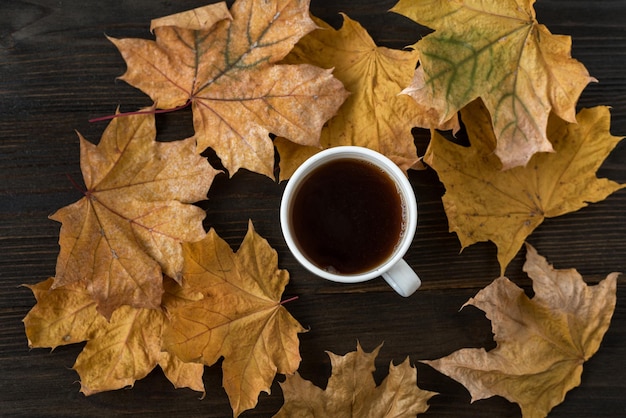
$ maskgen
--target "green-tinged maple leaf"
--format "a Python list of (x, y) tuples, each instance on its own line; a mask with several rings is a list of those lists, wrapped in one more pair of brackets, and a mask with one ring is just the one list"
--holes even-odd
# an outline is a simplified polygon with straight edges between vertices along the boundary
[(231, 175), (243, 168), (273, 177), (274, 167), (274, 149), (269, 133), (277, 134), (301, 145), (318, 146), (321, 127), (336, 111), (347, 95), (342, 85), (329, 71), (309, 65), (277, 65), (277, 61), (283, 59), (299, 39), (316, 27), (308, 14), (309, 0), (274, 0), (270, 1), (236, 0), (228, 13), (223, 2), (152, 21), (152, 27), (157, 41), (138, 39), (111, 39), (127, 62), (128, 68), (122, 79), (148, 94), (159, 108), (175, 108), (191, 102), (195, 135), (200, 152), (209, 147), (213, 148)]
[(575, 122), (575, 108), (578, 97), (588, 83), (594, 80), (582, 64), (570, 57), (571, 40), (568, 36), (554, 35), (543, 25), (537, 22), (533, 6), (534, 0), (472, 0), (460, 1), (438, 0), (400, 0), (392, 10), (436, 31), (415, 44), (420, 56), (420, 65), (416, 71), (414, 81), (407, 92), (420, 103), (438, 109), (444, 122), (469, 103), (481, 97), (490, 112), (497, 141), (495, 151), (505, 168), (525, 165), (536, 152), (551, 151), (552, 147), (546, 129), (551, 111), (569, 122)]
[(496, 141), (490, 126), (489, 114), (479, 100), (460, 112), (472, 146), (466, 147), (454, 144), (435, 132), (423, 161), (436, 170), (446, 189), (443, 201), (451, 232), (456, 232), (463, 248), (477, 242), (490, 240), (496, 244), (502, 275), (508, 264), (518, 252), (526, 238), (547, 218), (554, 217), (578, 210), (591, 202), (598, 202), (625, 186), (606, 179), (597, 179), (596, 173), (603, 161), (622, 138), (610, 135), (610, 116), (608, 107), (599, 107), (582, 110), (578, 115), (579, 124), (569, 124), (556, 117), (551, 118), (548, 128), (548, 136), (552, 142), (556, 153), (539, 153), (533, 156), (526, 167), (518, 167), (502, 172), (500, 160), (492, 153)]
[(170, 322), (164, 333), (164, 348), (186, 362), (196, 361), (210, 366), (223, 357), (223, 385), (228, 395), (235, 416), (255, 406), (260, 392), (269, 390), (276, 373), (290, 374), (295, 372), (300, 362), (299, 345), (297, 334), (304, 331), (301, 325), (290, 315), (281, 302), (281, 296), (289, 278), (288, 272), (277, 268), (277, 253), (254, 230), (249, 222), (249, 230), (236, 254), (212, 229), (204, 240), (184, 245), (185, 259), (184, 278), (186, 286), (199, 291), (206, 296), (201, 300), (169, 309)]
[(583, 364), (597, 352), (603, 337), (609, 326), (616, 302), (617, 273), (611, 273), (596, 286), (588, 286), (574, 269), (556, 270), (528, 244), (528, 253), (524, 269), (532, 280), (535, 296), (531, 299), (527, 297), (524, 291), (505, 277), (501, 277), (481, 291), (464, 305), (472, 305), (482, 310), (491, 321), (497, 347), (489, 352), (482, 349), (462, 349), (440, 359), (424, 362), (461, 383), (470, 391), (473, 401), (497, 395), (519, 404), (524, 418), (544, 418), (552, 408), (563, 401), (567, 392), (580, 384)]

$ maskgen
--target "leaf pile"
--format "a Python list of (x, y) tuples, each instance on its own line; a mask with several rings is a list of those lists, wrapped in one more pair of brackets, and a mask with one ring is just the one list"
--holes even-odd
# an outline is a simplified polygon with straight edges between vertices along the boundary
[(276, 373), (293, 374), (300, 363), (298, 334), (305, 330), (286, 310), (280, 298), (289, 279), (288, 272), (277, 268), (277, 253), (255, 232), (252, 223), (238, 252), (234, 254), (229, 246), (212, 229), (204, 240), (184, 245), (183, 287), (168, 277), (163, 278), (164, 290), (161, 309), (138, 308), (126, 305), (117, 308), (108, 319), (98, 312), (97, 303), (80, 282), (52, 289), (53, 278), (30, 287), (38, 301), (24, 319), (29, 347), (51, 347), (87, 341), (73, 367), (81, 377), (81, 391), (86, 395), (131, 386), (159, 365), (175, 387), (185, 387), (204, 392), (202, 378), (204, 365), (210, 366), (223, 357), (224, 387), (230, 398), (235, 416), (255, 406), (259, 391), (268, 391)]
[[(231, 177), (241, 168), (274, 178), (275, 146), (280, 156), (280, 180), (287, 179), (306, 158), (322, 149), (340, 145), (360, 145), (383, 153), (405, 170), (421, 167), (411, 128), (431, 129), (431, 141), (423, 161), (437, 172), (446, 189), (443, 202), (451, 231), (456, 232), (463, 248), (486, 239), (496, 243), (502, 275), (527, 238), (544, 219), (575, 211), (624, 187), (594, 174), (621, 138), (610, 135), (610, 115), (607, 106), (575, 112), (576, 102), (587, 83), (594, 81), (582, 64), (570, 57), (571, 38), (553, 34), (536, 20), (532, 0), (512, 2), (489, 1), (402, 0), (392, 9), (435, 31), (402, 51), (378, 46), (359, 23), (343, 14), (343, 26), (338, 30), (309, 14), (309, 0), (236, 0), (230, 9), (222, 2), (151, 21), (155, 40), (110, 38), (128, 65), (121, 79), (149, 95), (154, 107), (129, 114), (116, 113), (97, 146), (79, 135), (84, 197), (50, 216), (61, 224), (56, 276), (29, 287), (38, 301), (24, 319), (29, 347), (51, 347), (87, 341), (74, 366), (86, 395), (133, 385), (158, 365), (174, 385), (203, 392), (202, 371), (222, 359), (223, 383), (235, 416), (255, 406), (260, 391), (268, 392), (277, 373), (288, 375), (282, 387), (286, 403), (276, 416), (409, 417), (425, 412), (434, 393), (417, 388), (417, 372), (407, 359), (397, 367), (391, 362), (387, 378), (377, 387), (372, 376), (379, 347), (367, 354), (360, 348), (342, 357), (329, 353), (333, 370), (325, 391), (296, 374), (300, 361), (298, 333), (306, 331), (286, 310), (281, 299), (290, 274), (278, 268), (277, 252), (255, 232), (252, 221), (237, 253), (212, 230), (204, 232), (204, 212), (194, 204), (205, 199), (217, 171), (200, 155), (210, 146)], [(466, 385), (474, 401), (497, 394), (521, 405), (524, 417), (544, 417), (579, 382), (583, 363), (597, 351), (615, 308), (616, 273), (610, 275), (598, 285), (589, 288), (575, 270), (555, 270), (528, 244), (525, 270), (532, 279), (535, 296), (530, 298), (503, 275), (466, 303), (482, 309), (491, 321), (497, 347), (493, 350), (465, 349), (426, 363)], [(193, 110), (194, 136), (165, 144), (156, 140), (155, 113), (189, 107)], [(459, 114), (471, 146), (462, 147), (444, 139), (438, 130), (460, 130)]]
[(424, 161), (437, 172), (446, 189), (443, 201), (451, 232), (456, 232), (463, 249), (477, 242), (490, 240), (496, 244), (502, 274), (525, 240), (545, 218), (563, 215), (603, 199), (623, 186), (605, 179), (596, 179), (595, 174), (604, 160), (622, 138), (610, 135), (610, 115), (607, 107), (587, 108), (576, 115), (577, 100), (586, 85), (594, 80), (581, 63), (570, 57), (571, 39), (567, 36), (551, 34), (547, 28), (536, 20), (533, 0), (513, 2), (490, 1), (400, 0), (391, 10), (435, 30), (413, 45), (420, 57), (411, 83), (402, 93), (411, 96), (419, 105), (429, 107), (442, 124), (461, 115), (471, 147), (461, 147), (447, 141), (431, 126), (431, 139)]
[[(306, 63), (334, 70), (333, 75), (341, 80), (350, 94), (337, 113), (322, 130), (320, 142), (322, 148), (344, 145), (359, 145), (375, 150), (387, 156), (405, 171), (419, 163), (411, 129), (415, 126), (429, 127), (456, 128), (456, 119), (440, 127), (437, 117), (429, 106), (421, 105), (405, 95), (398, 94), (408, 85), (419, 56), (415, 49), (397, 50), (377, 46), (362, 25), (343, 14), (343, 25), (338, 31), (319, 19), (314, 20), (320, 28), (305, 36), (285, 59), (286, 63), (299, 64)], [(319, 151), (319, 147), (307, 147), (278, 137), (275, 143), (281, 157), (280, 173), (282, 179), (287, 179), (304, 160)]]
[[(157, 41), (113, 39), (130, 67), (122, 79), (143, 89), (154, 99), (154, 107), (129, 114), (116, 113), (97, 146), (80, 136), (81, 166), (85, 187), (83, 198), (50, 216), (61, 223), (60, 246), (55, 277), (30, 287), (38, 302), (24, 319), (30, 347), (50, 347), (88, 341), (73, 367), (81, 377), (81, 391), (87, 395), (132, 385), (159, 365), (174, 385), (204, 392), (202, 380), (203, 368), (223, 358), (224, 384), (236, 415), (255, 406), (258, 393), (268, 390), (276, 373), (294, 373), (300, 361), (297, 333), (305, 331), (283, 306), (280, 298), (290, 275), (278, 269), (276, 252), (250, 226), (241, 248), (236, 254), (211, 230), (207, 235), (203, 225), (205, 212), (193, 204), (204, 199), (217, 172), (200, 153), (209, 145), (213, 146), (232, 176), (241, 166), (271, 176), (275, 158), (261, 149), (273, 149), (269, 131), (309, 145), (318, 143), (320, 126), (334, 113), (346, 94), (341, 83), (329, 71), (309, 65), (277, 65), (299, 38), (315, 27), (308, 15), (308, 1), (268, 2), (260, 6), (253, 1), (239, 0), (230, 11), (222, 3), (155, 20), (152, 25)], [(196, 134), (192, 138), (164, 143), (156, 140), (155, 115), (158, 109), (180, 108), (192, 104)], [(185, 317), (201, 309), (204, 332), (187, 337)], [(210, 330), (209, 341), (198, 341)], [(205, 270), (206, 278), (199, 277), (198, 268)], [(232, 267), (228, 274), (223, 269), (226, 264)]]

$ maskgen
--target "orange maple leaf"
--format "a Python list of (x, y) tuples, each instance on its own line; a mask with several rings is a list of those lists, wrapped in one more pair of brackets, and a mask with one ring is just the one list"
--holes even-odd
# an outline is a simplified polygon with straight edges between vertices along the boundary
[(318, 146), (321, 127), (335, 112), (346, 96), (342, 84), (331, 76), (331, 72), (309, 65), (276, 65), (291, 49), (298, 39), (316, 27), (308, 15), (309, 0), (279, 0), (259, 2), (251, 0), (236, 0), (229, 13), (223, 2), (155, 20), (151, 25), (157, 41), (138, 39), (111, 39), (127, 62), (128, 68), (122, 79), (148, 94), (159, 108), (175, 108), (191, 102), (196, 139), (200, 152), (209, 147), (214, 149), (231, 176), (241, 167), (273, 178), (274, 164), (274, 148), (268, 133), (276, 134), (303, 145)]
[(289, 277), (287, 270), (279, 270), (277, 266), (277, 254), (264, 239), (257, 234), (250, 221), (248, 232), (236, 254), (212, 229), (201, 242), (185, 244), (185, 264), (184, 275), (185, 285), (204, 294), (204, 299), (169, 309), (170, 322), (164, 333), (164, 348), (186, 362), (196, 361), (210, 366), (223, 356), (223, 384), (230, 401), (235, 416), (256, 405), (258, 394), (262, 391), (269, 393), (271, 383), (276, 373), (291, 374), (297, 370), (300, 360), (297, 334), (304, 331), (301, 325), (287, 312), (280, 299)]
[(57, 211), (51, 218), (62, 223), (59, 240), (60, 248), (53, 288), (81, 281), (97, 303), (98, 311), (108, 318), (116, 308), (123, 305), (159, 309), (161, 304), (163, 273), (176, 279), (180, 279), (183, 263), (181, 242), (201, 240), (206, 234), (202, 224), (206, 212), (190, 203), (205, 199), (216, 172), (205, 159), (197, 155), (193, 139), (166, 143), (157, 142), (154, 115), (147, 114), (114, 119), (105, 130), (98, 146), (94, 145), (79, 135), (81, 150), (81, 168), (86, 186), (85, 197), (75, 203)]

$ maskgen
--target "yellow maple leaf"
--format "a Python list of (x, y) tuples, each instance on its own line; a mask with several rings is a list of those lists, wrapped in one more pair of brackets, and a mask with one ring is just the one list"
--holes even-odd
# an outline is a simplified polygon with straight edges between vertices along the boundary
[(277, 268), (277, 254), (264, 239), (257, 234), (250, 221), (247, 234), (236, 254), (212, 229), (203, 241), (184, 244), (185, 260), (184, 278), (186, 286), (205, 294), (204, 299), (169, 310), (170, 322), (164, 333), (164, 348), (186, 362), (196, 361), (211, 366), (223, 356), (223, 385), (228, 395), (235, 416), (256, 405), (258, 394), (262, 391), (269, 393), (270, 387), (276, 373), (291, 374), (297, 369), (300, 361), (298, 335), (305, 329), (287, 312), (280, 299), (289, 277), (287, 271)]
[(29, 347), (49, 347), (53, 349), (59, 346), (85, 341), (92, 337), (97, 329), (106, 325), (106, 318), (96, 313), (96, 303), (85, 290), (76, 283), (58, 288), (52, 289), (54, 279), (50, 278), (42, 282), (27, 286), (33, 293), (37, 302), (24, 319), (25, 329)]
[(496, 244), (502, 275), (511, 260), (518, 252), (526, 238), (547, 218), (559, 216), (582, 208), (589, 202), (598, 202), (625, 186), (606, 179), (598, 179), (595, 174), (606, 157), (622, 138), (610, 135), (610, 115), (607, 107), (598, 107), (582, 110), (578, 115), (579, 124), (568, 124), (556, 117), (552, 117), (548, 126), (548, 136), (552, 142), (556, 152), (535, 154), (526, 167), (518, 167), (502, 172), (500, 160), (492, 153), (496, 141), (490, 126), (489, 114), (480, 101), (476, 101), (460, 112), (472, 146), (465, 147), (451, 143), (434, 131), (431, 142), (424, 158), (426, 163), (435, 169), (447, 190), (442, 199), (448, 219), (450, 231), (456, 232), (463, 248), (478, 242), (490, 240)]
[(392, 10), (435, 30), (415, 45), (420, 54), (420, 64), (415, 73), (414, 81), (407, 92), (418, 102), (438, 109), (443, 122), (454, 115), (467, 104), (481, 97), (491, 114), (497, 141), (495, 151), (505, 168), (525, 165), (536, 152), (553, 150), (546, 129), (551, 111), (569, 122), (575, 122), (575, 105), (580, 94), (589, 82), (595, 81), (581, 63), (571, 58), (571, 40), (569, 36), (554, 35), (544, 26), (537, 22), (532, 0), (507, 1), (489, 0), (450, 1), (446, 0), (400, 0)]
[[(405, 171), (419, 163), (411, 129), (412, 126), (440, 128), (439, 118), (430, 107), (421, 106), (407, 96), (398, 94), (409, 84), (418, 59), (418, 52), (412, 49), (398, 50), (377, 46), (364, 28), (346, 15), (342, 15), (345, 21), (338, 31), (320, 19), (313, 18), (319, 28), (301, 39), (286, 58), (284, 63), (295, 64), (307, 63), (324, 68), (333, 68), (333, 75), (340, 80), (351, 94), (339, 109), (337, 114), (322, 129), (320, 141), (322, 149), (342, 145), (359, 145), (381, 152), (399, 165)], [(274, 141), (280, 156), (280, 180), (288, 179), (304, 160), (319, 151), (320, 147), (308, 147), (291, 142), (279, 137)], [(455, 120), (442, 128), (451, 128), (455, 126)]]
[(428, 400), (438, 393), (422, 390), (417, 385), (417, 370), (409, 364), (408, 358), (397, 367), (392, 362), (389, 367), (389, 373), (380, 386), (376, 386), (372, 374), (375, 369), (374, 363), (381, 346), (377, 347), (372, 353), (365, 353), (357, 343), (357, 350), (342, 356), (329, 353), (333, 372), (324, 391), (296, 374), (288, 377), (281, 385), (285, 399), (285, 404), (274, 417), (278, 418), (301, 417), (335, 417), (348, 418), (413, 417), (428, 410)]
[(259, 2), (251, 0), (236, 0), (228, 12), (224, 3), (210, 5), (153, 21), (151, 26), (157, 41), (138, 39), (111, 39), (129, 66), (121, 78), (149, 95), (158, 107), (164, 109), (177, 108), (191, 102), (195, 135), (200, 152), (209, 147), (214, 149), (231, 176), (241, 167), (273, 177), (274, 165), (274, 149), (269, 133), (283, 136), (296, 143), (313, 146), (319, 145), (319, 133), (326, 120), (335, 113), (347, 95), (340, 82), (332, 77), (331, 72), (310, 65), (292, 66), (275, 64), (289, 52), (298, 39), (316, 27), (308, 15), (309, 0), (278, 0)]
[(424, 362), (461, 383), (470, 391), (473, 401), (499, 395), (520, 405), (524, 418), (544, 418), (554, 406), (562, 402), (567, 392), (579, 385), (584, 363), (596, 353), (603, 337), (609, 326), (616, 302), (616, 283), (617, 273), (611, 273), (596, 286), (587, 286), (576, 270), (556, 270), (528, 244), (527, 260), (523, 268), (533, 281), (534, 297), (530, 300), (522, 290), (505, 277), (500, 277), (464, 305), (472, 305), (484, 311), (492, 323), (492, 328), (497, 347), (487, 352), (483, 349), (462, 349), (440, 359)]
[[(136, 380), (143, 379), (158, 363), (175, 387), (185, 387), (204, 392), (204, 386), (202, 381), (203, 365), (183, 362), (172, 355), (161, 351), (163, 329), (166, 316), (161, 310), (141, 309), (124, 306), (117, 309), (108, 320), (97, 312), (96, 303), (79, 281), (59, 288), (52, 289), (52, 278), (30, 287), (38, 301), (23, 320), (30, 347), (50, 347), (88, 341), (73, 366), (81, 378), (81, 390), (85, 395), (132, 386)], [(165, 283), (164, 307), (169, 308), (198, 299), (203, 296), (195, 292), (183, 289), (172, 280), (168, 278)]]
[(161, 351), (157, 361), (167, 379), (173, 384), (175, 388), (188, 388), (198, 392), (206, 393), (203, 381), (204, 365), (197, 363), (190, 363), (184, 362), (177, 357), (165, 351)]
[(156, 366), (160, 356), (161, 349), (160, 345), (163, 322), (163, 313), (157, 310), (133, 308), (129, 306), (122, 306), (113, 313), (107, 326), (99, 328), (97, 332), (91, 337), (77, 358), (73, 368), (81, 377), (81, 392), (87, 395), (109, 390), (132, 386), (135, 381), (143, 378)]
[(202, 224), (206, 212), (191, 204), (204, 199), (216, 173), (205, 158), (198, 156), (193, 139), (165, 143), (157, 142), (154, 115), (147, 114), (116, 118), (109, 124), (97, 146), (80, 136), (81, 168), (86, 186), (85, 197), (78, 201), (57, 211), (51, 218), (62, 223), (59, 240), (60, 248), (53, 288), (80, 281), (97, 302), (98, 311), (108, 318), (117, 307), (122, 305), (158, 309), (161, 303), (163, 273), (178, 280), (181, 275), (183, 261), (180, 243), (202, 239), (206, 234)]

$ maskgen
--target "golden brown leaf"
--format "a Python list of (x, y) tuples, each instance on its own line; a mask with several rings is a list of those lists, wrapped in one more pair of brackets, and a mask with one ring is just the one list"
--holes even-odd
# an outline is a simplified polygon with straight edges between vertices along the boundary
[[(124, 306), (117, 309), (108, 321), (96, 311), (96, 303), (79, 281), (52, 290), (52, 278), (30, 287), (38, 301), (24, 319), (30, 347), (53, 347), (84, 341), (88, 341), (73, 366), (81, 378), (81, 390), (85, 395), (132, 386), (136, 380), (143, 378), (159, 363), (168, 379), (177, 387), (185, 387), (204, 392), (202, 378), (203, 366), (196, 364), (184, 364), (173, 356), (162, 352), (162, 332), (166, 316), (161, 310), (140, 309)], [(166, 308), (190, 302), (202, 297), (199, 293), (182, 288), (171, 279), (167, 279), (165, 283), (166, 293), (163, 301)]]
[(603, 337), (609, 326), (616, 302), (616, 273), (611, 273), (596, 286), (587, 286), (576, 270), (556, 270), (528, 244), (527, 260), (523, 268), (533, 281), (534, 297), (530, 300), (523, 291), (505, 277), (501, 277), (481, 291), (464, 305), (472, 305), (484, 311), (491, 322), (497, 348), (487, 352), (483, 349), (461, 349), (444, 358), (424, 362), (461, 383), (470, 391), (473, 401), (498, 395), (519, 404), (525, 418), (545, 417), (552, 408), (562, 402), (567, 392), (579, 385), (584, 363), (597, 352)]
[(107, 320), (96, 312), (96, 303), (77, 282), (52, 290), (53, 277), (34, 285), (27, 286), (33, 293), (37, 302), (24, 319), (24, 323), (29, 347), (34, 348), (49, 347), (53, 349), (58, 346), (81, 342), (89, 339), (95, 334), (96, 330), (106, 325)]
[(51, 218), (62, 223), (59, 241), (61, 248), (56, 267), (54, 288), (81, 281), (98, 304), (98, 311), (108, 318), (118, 306), (126, 305), (156, 309), (160, 307), (163, 290), (162, 282), (164, 273), (173, 278), (180, 278), (183, 264), (181, 242), (201, 240), (206, 234), (202, 224), (206, 212), (191, 204), (205, 198), (216, 172), (205, 159), (197, 155), (193, 140), (164, 143), (155, 141), (155, 126), (154, 115), (140, 115), (115, 118), (107, 127), (99, 144), (95, 146), (80, 136), (81, 152), (81, 167), (86, 187), (85, 198), (56, 212)]
[[(340, 108), (338, 114), (332, 118), (322, 130), (320, 141), (322, 148), (343, 145), (359, 145), (381, 152), (395, 162), (405, 171), (419, 162), (411, 130), (411, 126), (430, 127), (439, 127), (439, 118), (432, 109), (419, 105), (407, 96), (398, 94), (409, 84), (418, 59), (417, 50), (396, 50), (377, 46), (363, 27), (344, 14), (344, 25), (338, 30), (319, 19), (314, 20), (320, 28), (302, 38), (286, 58), (285, 63), (296, 64), (306, 63), (325, 68), (334, 68), (334, 76), (341, 80), (351, 94)], [(308, 157), (319, 151), (319, 147), (307, 147), (289, 142), (281, 137), (274, 141), (281, 157), (281, 180), (288, 179), (298, 166)]]
[(81, 377), (81, 392), (87, 395), (134, 385), (135, 381), (144, 378), (157, 364), (161, 351), (161, 338), (164, 316), (161, 311), (149, 309), (139, 309), (128, 306), (122, 306), (113, 313), (110, 320), (105, 327), (99, 328), (89, 340), (77, 358), (73, 367)]
[(413, 417), (428, 410), (428, 400), (437, 393), (420, 389), (417, 385), (417, 370), (409, 364), (408, 358), (398, 366), (390, 363), (389, 374), (377, 388), (373, 377), (374, 365), (380, 346), (371, 353), (365, 353), (357, 343), (357, 351), (341, 356), (329, 353), (332, 366), (332, 374), (324, 391), (296, 374), (288, 377), (281, 385), (286, 402), (274, 418), (303, 417), (379, 418), (386, 417)]
[(595, 174), (604, 160), (621, 139), (610, 134), (610, 115), (607, 107), (599, 107), (582, 110), (578, 115), (579, 124), (569, 124), (556, 117), (551, 118), (548, 128), (548, 133), (556, 152), (535, 154), (526, 167), (518, 167), (502, 172), (500, 161), (492, 152), (496, 140), (491, 129), (489, 115), (481, 103), (477, 100), (461, 112), (471, 144), (469, 148), (451, 143), (435, 132), (423, 161), (436, 170), (446, 189), (443, 202), (448, 219), (450, 231), (456, 232), (463, 248), (477, 242), (490, 240), (496, 244), (502, 275), (510, 261), (518, 252), (524, 241), (545, 218), (556, 217), (582, 208), (589, 202), (599, 202), (623, 186), (607, 179), (598, 179)]
[(287, 312), (280, 299), (289, 278), (286, 270), (279, 270), (277, 266), (277, 254), (264, 239), (257, 234), (250, 221), (248, 232), (236, 254), (212, 229), (204, 240), (184, 245), (185, 261), (184, 278), (186, 286), (206, 294), (204, 299), (169, 310), (170, 322), (164, 333), (164, 348), (186, 362), (196, 361), (210, 366), (223, 357), (223, 385), (228, 395), (235, 416), (256, 405), (258, 394), (262, 391), (269, 392), (271, 383), (276, 373), (291, 374), (297, 369), (300, 361), (298, 335), (305, 329)]
[(260, 2), (251, 0), (236, 0), (228, 14), (223, 3), (208, 6), (156, 20), (151, 26), (157, 41), (138, 39), (111, 39), (129, 66), (122, 79), (148, 94), (159, 108), (177, 108), (191, 101), (196, 140), (200, 151), (210, 147), (214, 149), (231, 175), (243, 168), (273, 177), (274, 149), (269, 133), (283, 136), (296, 143), (318, 147), (321, 127), (336, 111), (345, 98), (345, 91), (339, 81), (333, 78), (330, 71), (308, 65), (292, 66), (277, 64), (303, 35), (316, 28), (308, 14), (309, 0), (277, 0)]
[(571, 58), (571, 40), (569, 36), (554, 35), (544, 26), (537, 22), (532, 0), (500, 1), (400, 0), (392, 10), (436, 31), (415, 44), (420, 56), (420, 67), (416, 70), (414, 81), (407, 92), (419, 103), (438, 109), (442, 122), (452, 117), (461, 109), (475, 99), (482, 98), (491, 114), (497, 141), (495, 151), (505, 167), (525, 166), (534, 153), (553, 150), (546, 131), (551, 110), (568, 122), (575, 122), (575, 108), (578, 97), (589, 82), (595, 81), (581, 63)]
[[(189, 388), (196, 391), (205, 393), (203, 380), (204, 364), (184, 362), (174, 355), (166, 351), (161, 351), (157, 361), (168, 380), (173, 384), (175, 388)], [(162, 306), (164, 311), (164, 320), (166, 325), (169, 320), (167, 313), (173, 309), (180, 306), (200, 300), (204, 297), (201, 293), (194, 290), (186, 286), (181, 286), (172, 279), (165, 278), (164, 285), (164, 293)], [(160, 349), (163, 350), (163, 341), (161, 337), (160, 345)]]
[(173, 384), (175, 388), (189, 388), (195, 391), (206, 393), (203, 381), (204, 365), (199, 363), (188, 363), (184, 362), (175, 356), (167, 352), (161, 352), (157, 362), (163, 371), (168, 380)]

